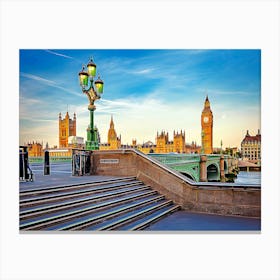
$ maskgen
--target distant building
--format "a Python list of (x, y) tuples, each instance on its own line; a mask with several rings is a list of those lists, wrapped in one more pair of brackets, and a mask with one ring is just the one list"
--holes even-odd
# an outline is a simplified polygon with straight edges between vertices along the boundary
[(84, 139), (83, 137), (73, 136), (69, 136), (68, 139), (68, 147), (73, 148), (79, 149), (83, 149), (85, 148)]
[(200, 154), (201, 150), (201, 146), (199, 146), (195, 143), (197, 142), (192, 141), (192, 143), (190, 144), (186, 144), (185, 149), (185, 153), (190, 154)]
[(47, 150), (49, 151), (49, 156), (53, 158), (70, 157), (72, 156), (72, 149), (68, 148), (64, 148), (66, 149), (51, 149)]
[[(128, 147), (131, 148), (138, 149), (140, 151), (146, 154), (151, 153), (155, 153), (156, 147), (156, 146), (153, 142), (149, 141), (146, 142), (142, 144), (137, 144), (136, 138), (132, 140), (132, 145)], [(123, 144), (122, 147), (124, 147)]]
[(108, 131), (107, 143), (100, 143), (99, 148), (101, 150), (111, 150), (120, 149), (121, 147), (121, 136), (118, 137), (116, 131), (114, 127), (113, 117), (111, 117), (110, 126), (110, 127)]
[(213, 147), (213, 154), (219, 154), (223, 152), (221, 147)]
[(186, 153), (191, 154), (200, 153), (201, 147), (196, 144), (193, 140), (191, 144), (186, 144), (185, 139), (185, 130), (183, 133), (182, 130), (180, 132), (176, 131), (178, 132), (173, 131), (173, 141), (170, 141), (168, 131), (166, 134), (164, 131), (159, 134), (157, 132), (156, 143), (155, 152), (158, 153)]
[(230, 155), (234, 157), (237, 157), (238, 149), (237, 147), (233, 147), (233, 148), (228, 147), (226, 148), (224, 153)]
[(261, 137), (260, 130), (258, 130), (258, 133), (254, 136), (252, 136), (250, 135), (248, 129), (247, 132), (244, 138), (241, 143), (241, 148), (242, 160), (246, 160), (253, 163), (257, 163), (260, 164), (261, 162)]
[(27, 146), (28, 155), (31, 157), (39, 157), (43, 156), (43, 145), (41, 143), (37, 142), (34, 142), (34, 140), (31, 144), (31, 142), (23, 145)]
[(137, 149), (142, 152), (146, 154), (151, 153), (168, 153), (172, 152), (181, 153), (199, 153), (201, 148), (194, 143), (188, 144), (185, 143), (185, 132), (179, 131), (181, 132), (173, 132), (173, 141), (169, 141), (169, 134), (163, 131), (159, 134), (157, 132), (156, 140), (156, 144), (150, 141), (145, 142), (142, 144), (137, 143), (136, 139), (132, 139), (132, 143), (125, 145), (121, 143), (121, 136), (117, 137), (117, 134), (115, 130), (114, 125), (113, 118), (111, 117), (110, 127), (108, 131), (108, 143), (100, 143), (99, 147), (101, 151), (102, 150), (108, 150), (123, 149), (132, 148)]
[(71, 119), (70, 118), (68, 112), (67, 112), (64, 119), (62, 119), (61, 114), (60, 112), (59, 115), (59, 148), (63, 148), (68, 147), (68, 137), (71, 136), (76, 136), (76, 115), (74, 112), (74, 116), (73, 120)]
[(170, 141), (169, 138), (169, 133), (164, 131), (163, 130), (160, 134), (158, 133), (157, 132), (156, 141), (156, 153), (166, 153), (173, 152), (173, 141)]

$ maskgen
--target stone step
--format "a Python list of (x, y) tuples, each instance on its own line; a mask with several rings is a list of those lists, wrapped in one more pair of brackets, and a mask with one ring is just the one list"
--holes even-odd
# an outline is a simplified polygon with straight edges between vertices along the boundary
[(118, 228), (117, 230), (122, 231), (129, 231), (142, 230), (159, 220), (171, 214), (176, 211), (178, 211), (182, 208), (178, 205), (171, 204), (173, 205), (169, 205), (158, 210), (149, 215), (137, 220), (136, 221), (125, 225)]
[[(160, 195), (156, 195), (156, 191), (151, 190), (142, 193), (138, 198), (136, 197), (129, 199), (125, 205), (117, 206), (119, 202), (113, 201), (108, 201), (99, 203), (80, 209), (73, 210), (71, 209), (63, 213), (57, 214), (50, 213), (49, 215), (37, 218), (38, 219), (30, 219), (27, 221), (21, 222), (20, 229), (29, 230), (36, 230), (49, 227), (55, 224), (59, 224), (70, 221), (76, 220), (83, 221), (87, 219), (87, 216), (94, 216), (96, 220), (111, 215), (120, 213), (132, 207), (139, 207), (145, 203), (150, 203), (154, 200), (162, 199), (165, 197)], [(103, 212), (99, 213), (101, 209)], [(134, 200), (137, 198), (139, 200)]]
[(20, 192), (20, 196), (21, 200), (28, 199), (28, 198), (45, 197), (55, 196), (56, 195), (66, 193), (82, 192), (88, 190), (100, 190), (117, 187), (127, 185), (138, 183), (139, 184), (143, 184), (141, 181), (137, 180), (129, 180), (127, 181), (110, 182), (99, 184), (90, 184), (86, 183), (86, 184), (73, 185), (69, 187), (65, 186), (63, 188), (61, 187), (53, 188), (50, 190), (43, 190), (28, 192), (29, 193), (24, 192), (24, 193)]
[(20, 219), (23, 220), (29, 218), (45, 215), (50, 215), (48, 214), (71, 209), (76, 209), (79, 207), (83, 207), (90, 204), (90, 205), (99, 203), (99, 202), (107, 200), (107, 204), (115, 204), (128, 201), (128, 200), (140, 197), (146, 194), (147, 192), (152, 194), (157, 192), (152, 190), (149, 186), (137, 186), (139, 187), (130, 188), (128, 191), (124, 189), (121, 193), (119, 192), (114, 192), (114, 195), (106, 193), (101, 195), (93, 195), (85, 198), (81, 198), (69, 201), (64, 201), (45, 206), (40, 205), (20, 212)]
[(111, 190), (117, 191), (125, 188), (129, 188), (135, 186), (144, 186), (142, 182), (136, 181), (129, 184), (125, 184), (116, 186), (107, 186), (109, 185), (99, 187), (99, 186), (84, 190), (78, 190), (65, 193), (54, 194), (46, 195), (25, 199), (21, 199), (20, 202), (20, 208), (34, 205), (50, 203), (67, 199), (81, 197), (90, 196), (88, 195), (99, 193), (106, 193)]
[(20, 230), (54, 230), (58, 231), (69, 230), (93, 230), (97, 231), (112, 230), (141, 230), (172, 212), (179, 210), (179, 206), (173, 204), (172, 200), (166, 200), (164, 196), (160, 194), (134, 177), (128, 177), (119, 179), (112, 179), (94, 183), (75, 184), (67, 186), (58, 186), (39, 189), (27, 190), (20, 192)]
[(91, 214), (87, 216), (85, 216), (81, 219), (72, 220), (66, 224), (55, 227), (56, 230), (82, 230), (88, 227), (93, 225), (100, 224), (109, 219), (114, 218), (119, 216), (144, 207), (150, 204), (156, 203), (158, 201), (164, 200), (164, 196), (162, 195), (155, 195), (141, 200), (137, 200), (131, 203), (128, 203), (119, 207), (114, 207), (102, 212), (96, 214), (96, 213)]
[(150, 206), (146, 208), (142, 208), (132, 213), (123, 217), (119, 217), (113, 221), (111, 221), (99, 227), (98, 227), (94, 229), (100, 231), (103, 230), (113, 230), (117, 229), (122, 226), (130, 223), (138, 219), (146, 216), (149, 215), (155, 211), (171, 205), (174, 203), (170, 200), (166, 200), (164, 201), (155, 203), (155, 204)]
[(135, 181), (137, 177), (131, 176), (133, 177), (121, 177), (103, 180), (101, 181), (96, 181), (89, 183), (79, 183), (63, 185), (55, 186), (51, 186), (39, 188), (37, 187), (33, 189), (23, 190), (20, 191), (20, 196), (28, 195), (38, 193), (38, 194), (43, 193), (48, 193), (59, 190), (70, 189), (76, 189), (82, 188), (85, 186), (100, 186), (113, 183), (124, 182)]

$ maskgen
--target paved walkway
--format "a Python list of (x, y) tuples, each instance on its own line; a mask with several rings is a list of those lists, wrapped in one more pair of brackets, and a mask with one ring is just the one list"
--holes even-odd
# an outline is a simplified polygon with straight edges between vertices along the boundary
[(43, 175), (43, 168), (42, 164), (36, 164), (30, 165), (34, 175), (34, 182), (28, 181), (29, 182), (24, 181), (20, 181), (20, 190), (49, 187), (52, 186), (57, 186), (74, 184), (81, 183), (88, 183), (101, 181), (114, 178), (120, 178), (116, 176), (98, 176), (100, 175), (92, 176), (72, 176), (71, 167), (70, 163), (60, 163), (56, 164), (52, 164), (51, 167), (50, 175)]
[(261, 231), (261, 220), (256, 218), (239, 217), (231, 216), (225, 216), (209, 214), (197, 213), (193, 213), (186, 211), (182, 210), (174, 213), (171, 215), (153, 224), (144, 230), (151, 231), (198, 231), (202, 232), (209, 231)]
[(53, 186), (58, 186), (83, 183), (89, 183), (101, 181), (114, 178), (118, 178), (120, 177), (104, 176), (72, 176), (68, 174), (64, 174), (63, 176), (55, 175), (45, 175), (47, 176), (41, 175), (35, 175), (34, 181), (33, 182), (29, 182), (21, 181), (20, 184), (20, 190), (23, 190), (37, 188), (41, 188)]

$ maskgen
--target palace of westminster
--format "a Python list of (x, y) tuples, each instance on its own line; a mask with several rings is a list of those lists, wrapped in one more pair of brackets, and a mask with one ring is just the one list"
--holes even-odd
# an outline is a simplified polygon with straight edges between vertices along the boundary
[[(132, 139), (131, 145), (123, 145), (121, 142), (121, 136), (118, 137), (114, 126), (113, 117), (111, 117), (110, 126), (108, 132), (107, 143), (99, 143), (99, 150), (110, 150), (131, 148), (135, 148), (145, 153), (179, 153), (196, 154), (203, 153), (205, 154), (220, 153), (222, 148), (213, 148), (213, 114), (210, 107), (210, 102), (207, 95), (204, 103), (204, 107), (201, 114), (201, 140), (202, 146), (198, 146), (194, 141), (190, 144), (186, 144), (185, 131), (178, 132), (173, 131), (173, 140), (170, 140), (168, 132), (163, 131), (160, 133), (157, 132), (155, 144), (150, 141), (138, 145), (136, 139)], [(63, 120), (59, 112), (59, 147), (49, 148), (47, 143), (45, 149), (43, 149), (43, 145), (38, 142), (27, 143), (29, 156), (34, 157), (43, 156), (44, 150), (50, 151), (50, 156), (55, 157), (72, 156), (72, 148), (81, 149), (85, 148), (84, 138), (76, 136), (76, 116), (75, 112), (72, 120), (67, 112)], [(250, 136), (248, 131), (241, 143), (241, 153), (243, 159), (256, 163), (260, 160), (261, 154), (261, 137), (260, 132), (255, 136)], [(230, 151), (232, 155), (236, 155), (238, 148), (231, 148)]]

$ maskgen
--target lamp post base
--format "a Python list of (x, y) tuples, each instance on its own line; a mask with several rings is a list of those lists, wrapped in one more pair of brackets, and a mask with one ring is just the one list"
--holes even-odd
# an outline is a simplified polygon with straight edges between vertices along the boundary
[(99, 150), (99, 146), (98, 142), (94, 141), (86, 141), (86, 150)]

